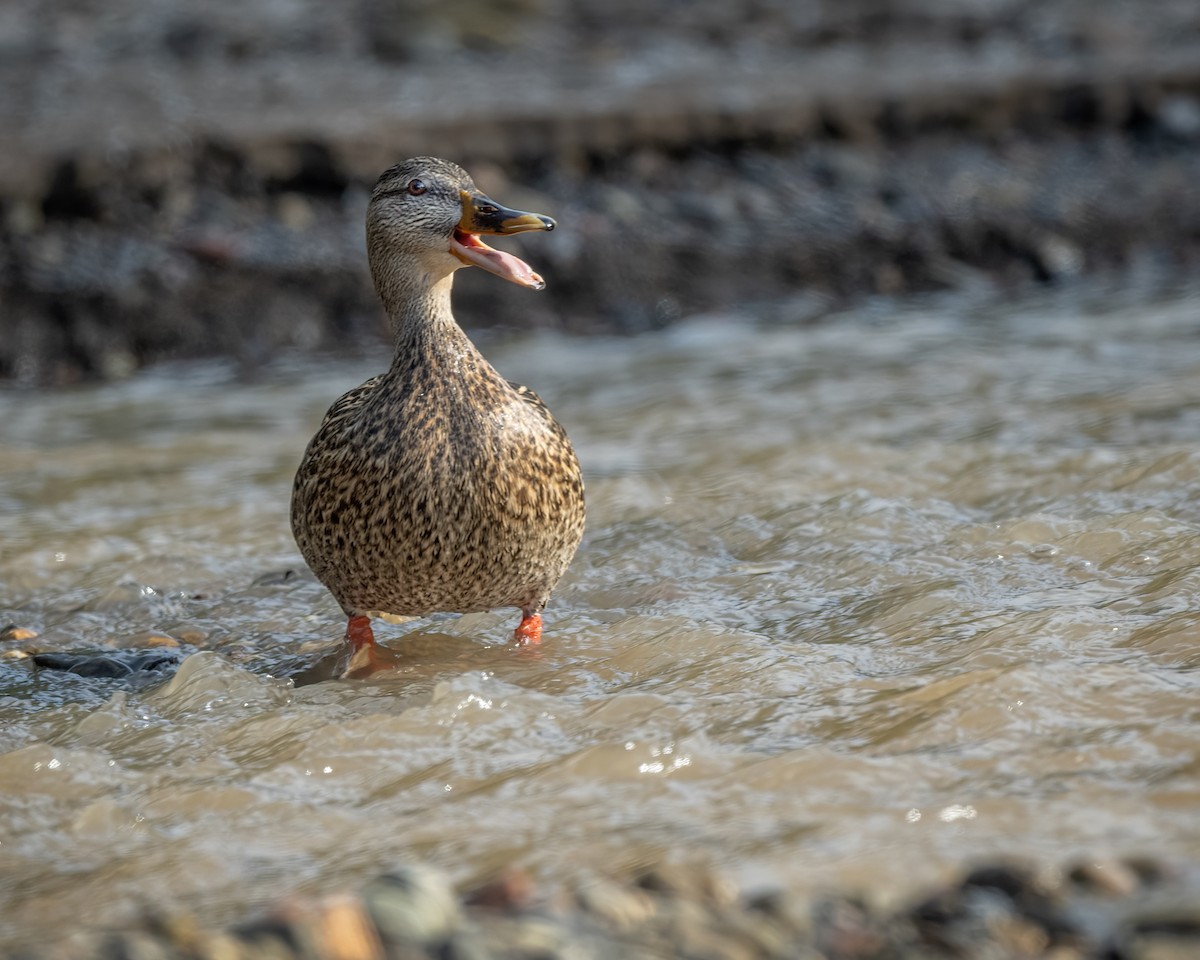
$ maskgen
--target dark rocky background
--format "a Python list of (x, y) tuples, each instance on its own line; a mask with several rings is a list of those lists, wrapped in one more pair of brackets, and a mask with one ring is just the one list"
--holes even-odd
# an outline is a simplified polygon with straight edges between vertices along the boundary
[(509, 242), (549, 278), (544, 295), (498, 290), (490, 277), (462, 275), (457, 302), (469, 323), (635, 332), (695, 311), (804, 299), (808, 318), (850, 298), (987, 283), (1013, 290), (1098, 272), (1190, 270), (1200, 247), (1200, 9), (1194, 0), (766, 0), (639, 3), (634, 0), (493, 0), (447, 4), (425, 0), (142, 2), (138, 0), (6, 0), (0, 9), (0, 378), (22, 384), (59, 384), (125, 373), (157, 358), (228, 353), (251, 366), (283, 346), (320, 347), (383, 336), (383, 325), (366, 270), (361, 233), (367, 190), (385, 165), (420, 152), (461, 161), (497, 199), (558, 217), (559, 233)]

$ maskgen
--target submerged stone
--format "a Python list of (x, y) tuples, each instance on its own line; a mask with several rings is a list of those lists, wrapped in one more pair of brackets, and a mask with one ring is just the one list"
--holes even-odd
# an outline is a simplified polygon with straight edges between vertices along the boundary
[(66, 672), (89, 678), (123, 678), (135, 675), (152, 673), (166, 675), (177, 667), (182, 659), (180, 654), (169, 649), (148, 650), (119, 650), (100, 652), (72, 653), (39, 653), (32, 656), (33, 662), (38, 668)]

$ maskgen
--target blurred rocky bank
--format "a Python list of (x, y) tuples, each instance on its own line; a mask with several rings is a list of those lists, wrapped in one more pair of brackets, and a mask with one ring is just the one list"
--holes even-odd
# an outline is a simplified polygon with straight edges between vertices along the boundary
[(510, 870), (480, 889), (458, 896), (441, 873), (424, 866), (404, 867), (355, 891), (293, 899), (228, 930), (208, 930), (186, 914), (162, 913), (122, 932), (81, 934), (28, 950), (22, 960), (88, 960), (98, 957), (138, 960), (543, 960), (614, 960), (647, 957), (692, 960), (1186, 960), (1200, 955), (1200, 893), (1195, 880), (1153, 861), (1085, 861), (1061, 870), (1040, 871), (1016, 861), (977, 866), (943, 886), (886, 906), (835, 893), (807, 899), (784, 890), (743, 891), (712, 870), (659, 866), (624, 880), (595, 878), (556, 892), (539, 891), (528, 875)]
[(635, 0), (498, 0), (444, 4), (421, 0), (159, 2), (67, 0), (53, 5), (9, 2), (0, 12), (0, 380), (39, 385), (121, 375), (155, 358), (228, 354), (251, 366), (283, 347), (316, 347), (379, 339), (386, 334), (365, 264), (361, 225), (370, 184), (389, 163), (420, 152), (456, 159), (499, 201), (556, 216), (559, 232), (504, 242), (549, 278), (544, 294), (497, 288), (494, 278), (463, 275), (457, 289), (460, 315), (472, 325), (554, 326), (576, 331), (637, 332), (691, 312), (790, 302), (798, 319), (811, 319), (849, 298), (959, 287), (1021, 288), (1095, 272), (1180, 274), (1195, 267), (1200, 240), (1200, 6), (1192, 0), (844, 0), (640, 3)]

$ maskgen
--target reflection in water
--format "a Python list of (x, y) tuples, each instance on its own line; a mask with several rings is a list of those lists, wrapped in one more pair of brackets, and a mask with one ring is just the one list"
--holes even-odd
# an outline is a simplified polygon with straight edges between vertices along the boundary
[(910, 884), (971, 856), (1019, 850), (1051, 857), (1114, 849), (1200, 855), (1196, 631), (1200, 622), (1200, 378), (1194, 296), (1148, 303), (1137, 296), (1076, 294), (1006, 307), (934, 301), (857, 310), (814, 329), (712, 316), (636, 340), (574, 340), (543, 334), (484, 346), (505, 375), (534, 384), (571, 431), (589, 479), (589, 536), (547, 613), (547, 642), (532, 652), (508, 645), (507, 611), (380, 626), (398, 661), (394, 673), (362, 682), (331, 682), (343, 622), (329, 595), (302, 568), (286, 522), (290, 478), (308, 436), (333, 397), (381, 368), (386, 358), (281, 361), (253, 385), (235, 381), (222, 363), (163, 367), (122, 383), (50, 395), (2, 394), (0, 621), (36, 629), (44, 651), (178, 643), (187, 657), (171, 682), (151, 689), (30, 670), (26, 660), (0, 659), (0, 873), (7, 885), (0, 944), (22, 942), (53, 926), (117, 923), (149, 898), (169, 898), (220, 922), (285, 891), (358, 882), (405, 859), (429, 858), (467, 881), (516, 860), (549, 877), (697, 856), (800, 884)]

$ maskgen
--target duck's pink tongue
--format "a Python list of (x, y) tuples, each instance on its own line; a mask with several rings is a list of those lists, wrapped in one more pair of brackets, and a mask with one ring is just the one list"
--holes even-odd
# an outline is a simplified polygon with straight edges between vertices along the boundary
[(478, 235), (456, 229), (450, 242), (449, 251), (468, 265), (478, 266), (493, 274), (520, 285), (541, 291), (545, 286), (545, 281), (526, 263), (513, 255), (493, 248), (482, 242)]

